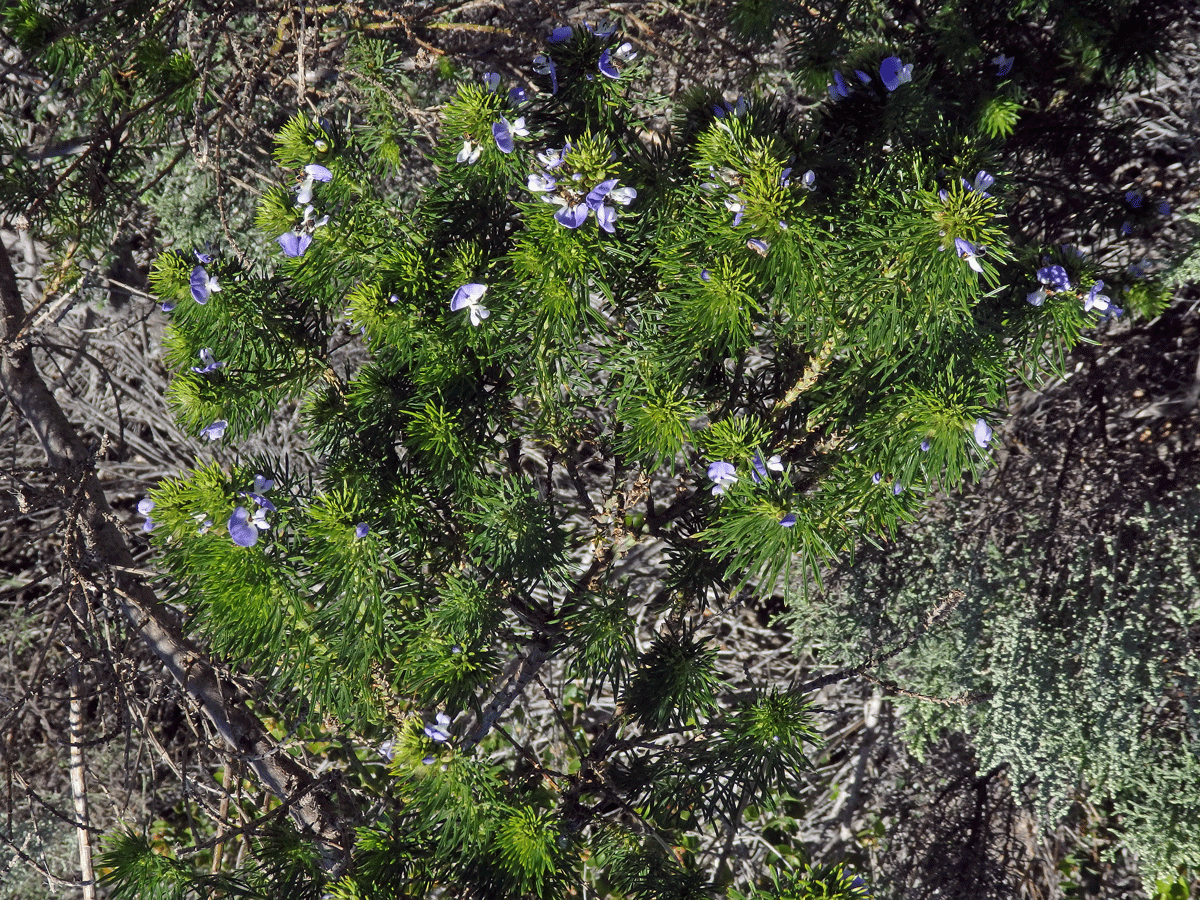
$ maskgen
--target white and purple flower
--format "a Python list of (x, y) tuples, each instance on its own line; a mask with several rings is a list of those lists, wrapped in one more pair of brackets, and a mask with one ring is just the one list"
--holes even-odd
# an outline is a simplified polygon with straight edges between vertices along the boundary
[(189, 281), (191, 296), (196, 303), (203, 305), (207, 303), (211, 294), (223, 290), (216, 276), (212, 276), (201, 266), (197, 266), (192, 269)]
[(207, 426), (201, 431), (201, 435), (209, 441), (215, 441), (223, 437), (223, 435), (228, 426), (227, 420), (217, 420)]
[(201, 374), (207, 374), (225, 366), (225, 362), (216, 360), (210, 348), (204, 348), (200, 350), (198, 355), (202, 366), (194, 366), (190, 367), (193, 372)]
[(292, 258), (297, 258), (303, 255), (312, 243), (313, 239), (312, 234), (290, 231), (279, 236), (277, 240), (285, 256)]
[(479, 283), (467, 283), (457, 289), (451, 299), (451, 311), (456, 312), (464, 308), (468, 310), (471, 326), (478, 326), (482, 321), (490, 316), (490, 311), (482, 305), (481, 300), (487, 290), (487, 285)]
[(981, 248), (962, 238), (955, 238), (954, 242), (956, 251), (958, 256), (966, 261), (972, 270), (978, 273), (982, 274), (983, 270), (978, 258), (982, 252)]
[(305, 168), (306, 177), (299, 187), (296, 200), (296, 207), (302, 207), (307, 205), (312, 201), (314, 182), (330, 183), (332, 179), (332, 172), (326, 167), (316, 164), (309, 164)]
[(723, 495), (728, 487), (737, 482), (736, 468), (731, 464), (724, 461), (715, 461), (709, 465), (707, 472), (708, 478), (715, 483), (710, 492), (715, 496)]
[(142, 527), (142, 531), (149, 532), (153, 530), (157, 525), (151, 517), (151, 513), (155, 507), (155, 502), (148, 497), (140, 500), (137, 506), (137, 510), (139, 514), (145, 517)]
[(880, 77), (887, 91), (891, 92), (896, 90), (901, 84), (912, 82), (912, 64), (904, 65), (898, 57), (890, 56), (882, 61), (879, 71)]
[(433, 741), (439, 743), (445, 743), (449, 741), (451, 736), (448, 729), (451, 723), (450, 717), (444, 713), (437, 713), (435, 723), (429, 723), (424, 726), (424, 733)]

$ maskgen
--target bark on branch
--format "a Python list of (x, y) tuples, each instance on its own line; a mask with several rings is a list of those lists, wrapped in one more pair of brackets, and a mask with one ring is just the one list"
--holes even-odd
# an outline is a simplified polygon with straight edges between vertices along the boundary
[(220, 673), (185, 636), (175, 611), (161, 602), (136, 571), (134, 560), (120, 530), (114, 524), (111, 510), (97, 477), (92, 457), (37, 370), (28, 343), (18, 338), (26, 311), (7, 248), (0, 241), (0, 303), (3, 313), (3, 327), (0, 331), (0, 387), (38, 435), (50, 467), (70, 476), (78, 491), (77, 527), (87, 545), (80, 556), (91, 564), (89, 575), (108, 588), (108, 596), (185, 692), (193, 698), (236, 754), (245, 760), (263, 786), (280, 799), (296, 798), (289, 811), (299, 828), (320, 842), (329, 869), (339, 869), (350, 855), (355, 809), (348, 797), (327, 779), (320, 785), (315, 775), (288, 754), (240, 699), (240, 690)]

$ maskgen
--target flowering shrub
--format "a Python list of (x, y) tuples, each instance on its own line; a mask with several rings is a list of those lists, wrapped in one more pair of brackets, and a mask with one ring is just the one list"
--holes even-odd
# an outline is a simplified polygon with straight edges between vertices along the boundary
[[(303, 404), (308, 441), (323, 463), (315, 479), (288, 479), (279, 460), (202, 467), (155, 490), (153, 536), (204, 637), (311, 721), (334, 721), (349, 744), (383, 746), (388, 784), (349, 850), (354, 864), (326, 874), (334, 897), (413, 895), (449, 883), (478, 896), (562, 896), (585, 877), (621, 896), (695, 896), (712, 886), (701, 855), (677, 849), (778, 806), (808, 762), (820, 728), (802, 686), (731, 696), (704, 617), (754, 593), (802, 592), (827, 559), (918, 514), (925, 497), (989, 463), (1012, 375), (1030, 376), (1109, 314), (1127, 279), (1067, 250), (1035, 247), (1005, 225), (1010, 175), (954, 85), (898, 55), (856, 56), (850, 79), (830, 65), (829, 99), (798, 121), (770, 98), (691, 97), (667, 140), (653, 143), (638, 116), (640, 58), (611, 28), (555, 28), (526, 85), (490, 73), (462, 89), (443, 112), (437, 179), (408, 213), (391, 196), (363, 133), (300, 112), (277, 135), (281, 182), (261, 199), (258, 227), (280, 249), (272, 271), (249, 270), (216, 251), (198, 267), (180, 253), (160, 258), (153, 283), (171, 317), (167, 353), (179, 372), (171, 393), (185, 425), (232, 450), (290, 400)], [(552, 748), (513, 726), (513, 703), (553, 658), (577, 675), (599, 728), (563, 727)], [(625, 608), (632, 577), (619, 563), (635, 544), (664, 545), (635, 575), (667, 595), (676, 611), (648, 648), (638, 650)], [(830, 897), (862, 896), (862, 879), (832, 869), (820, 875)], [(334, 363), (333, 345), (357, 341), (362, 360), (345, 370)]]

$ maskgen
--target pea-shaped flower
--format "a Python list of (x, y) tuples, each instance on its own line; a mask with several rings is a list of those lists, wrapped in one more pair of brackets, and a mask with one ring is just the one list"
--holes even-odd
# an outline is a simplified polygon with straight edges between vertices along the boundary
[(993, 436), (993, 430), (984, 419), (981, 418), (976, 420), (973, 430), (973, 436), (976, 443), (980, 448), (987, 448)]
[(450, 735), (448, 729), (451, 723), (450, 717), (443, 713), (436, 714), (436, 722), (424, 725), (424, 734), (436, 743), (445, 743), (449, 741)]
[(894, 91), (902, 84), (912, 82), (912, 64), (904, 65), (899, 58), (892, 56), (884, 59), (880, 66), (879, 73), (886, 89), (890, 92)]
[(715, 461), (709, 465), (707, 472), (709, 479), (713, 481), (714, 485), (711, 490), (713, 495), (721, 495), (725, 493), (726, 489), (738, 480), (735, 468), (732, 464), (724, 461)]
[(201, 374), (207, 374), (225, 366), (225, 362), (216, 360), (210, 348), (203, 348), (198, 355), (201, 362), (201, 366), (191, 366), (191, 371)]
[(223, 289), (215, 276), (211, 276), (202, 266), (197, 266), (192, 269), (189, 281), (191, 296), (196, 303), (203, 305), (207, 303), (211, 293), (218, 292)]
[(227, 524), (227, 528), (235, 544), (244, 547), (252, 547), (257, 543), (260, 531), (269, 529), (270, 525), (266, 521), (266, 509), (260, 507), (252, 516), (245, 507), (239, 506), (234, 509)]
[(207, 426), (201, 431), (201, 435), (211, 442), (220, 439), (228, 426), (227, 420), (217, 420)]
[(299, 187), (295, 206), (302, 207), (310, 203), (312, 199), (314, 183), (318, 181), (325, 183), (332, 181), (332, 172), (327, 168), (317, 164), (309, 164), (305, 168), (306, 177)]
[(277, 241), (286, 257), (295, 258), (302, 256), (311, 244), (313, 239), (311, 234), (290, 231), (278, 236)]
[(469, 140), (464, 140), (463, 145), (456, 157), (456, 161), (460, 164), (471, 165), (478, 161), (482, 151), (482, 147)]
[(978, 258), (982, 251), (979, 247), (962, 238), (955, 238), (955, 248), (959, 257), (965, 260), (973, 271), (982, 274), (983, 270)]
[(461, 286), (456, 290), (451, 300), (451, 310), (456, 312), (465, 308), (468, 309), (471, 326), (478, 326), (482, 321), (490, 316), (490, 312), (480, 302), (487, 289), (486, 285), (479, 283), (469, 283)]
[(140, 500), (137, 506), (137, 512), (145, 517), (142, 527), (143, 532), (151, 532), (156, 526), (156, 524), (152, 519), (150, 515), (155, 506), (155, 502), (151, 499), (147, 497)]

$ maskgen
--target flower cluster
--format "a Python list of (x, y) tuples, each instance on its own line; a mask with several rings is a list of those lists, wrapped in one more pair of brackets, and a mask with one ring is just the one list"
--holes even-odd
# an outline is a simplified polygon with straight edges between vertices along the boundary
[(618, 179), (606, 179), (586, 190), (581, 173), (566, 174), (562, 169), (570, 150), (569, 144), (561, 150), (550, 149), (537, 155), (543, 170), (528, 175), (527, 186), (532, 193), (539, 194), (542, 201), (560, 206), (553, 216), (559, 223), (568, 229), (577, 229), (585, 223), (589, 216), (594, 214), (599, 228), (609, 233), (614, 233), (617, 214), (614, 204), (628, 206), (637, 195), (636, 188), (620, 187)]
[[(1063, 266), (1056, 264), (1049, 264), (1038, 270), (1037, 275), (1040, 286), (1034, 291), (1027, 294), (1026, 299), (1028, 303), (1036, 307), (1042, 306), (1047, 298), (1057, 292), (1071, 290), (1070, 276)], [(1123, 310), (1115, 306), (1109, 296), (1100, 293), (1104, 287), (1104, 281), (1096, 280), (1085, 297), (1080, 297), (1083, 301), (1083, 308), (1086, 313), (1094, 310), (1106, 317), (1123, 315)]]
[[(879, 68), (879, 78), (888, 92), (896, 91), (900, 85), (912, 82), (912, 63), (904, 65), (898, 57), (890, 56), (882, 61)], [(846, 80), (839, 72), (834, 72), (834, 82), (827, 87), (830, 98), (835, 102), (849, 97), (852, 91)], [(871, 76), (861, 70), (854, 70), (857, 79), (865, 85), (871, 82)]]
[[(727, 489), (738, 481), (735, 466), (725, 461), (719, 460), (711, 463), (707, 470), (708, 478), (714, 482), (710, 492), (715, 496), (723, 495)], [(771, 480), (771, 472), (783, 472), (784, 466), (779, 455), (773, 455), (764, 461), (760, 453), (756, 451), (752, 458), (751, 476), (756, 484)], [(782, 528), (793, 528), (798, 520), (795, 514), (788, 513), (781, 517), (779, 523)]]

